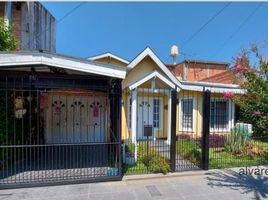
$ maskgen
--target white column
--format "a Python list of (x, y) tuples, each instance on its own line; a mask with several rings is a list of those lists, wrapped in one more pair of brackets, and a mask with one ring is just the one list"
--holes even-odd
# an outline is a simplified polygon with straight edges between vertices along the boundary
[(137, 130), (137, 91), (135, 88), (131, 93), (132, 97), (131, 114), (131, 129), (132, 137), (131, 135), (132, 142), (136, 144)]
[(235, 105), (230, 99), (228, 102), (229, 108), (228, 106), (229, 113), (228, 111), (229, 125), (229, 130), (230, 132), (233, 127), (234, 127), (234, 123), (235, 109)]
[(167, 122), (168, 120), (167, 129), (167, 144), (170, 144), (171, 142), (171, 92), (169, 92), (168, 108), (168, 118)]

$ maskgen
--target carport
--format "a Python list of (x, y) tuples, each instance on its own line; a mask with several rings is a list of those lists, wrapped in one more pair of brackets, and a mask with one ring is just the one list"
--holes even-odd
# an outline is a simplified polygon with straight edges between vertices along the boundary
[(121, 179), (120, 123), (121, 81), (125, 76), (125, 68), (97, 63), (83, 59), (44, 52), (13, 52), (0, 54), (0, 162), (0, 187), (26, 186), (84, 182), (107, 180)]

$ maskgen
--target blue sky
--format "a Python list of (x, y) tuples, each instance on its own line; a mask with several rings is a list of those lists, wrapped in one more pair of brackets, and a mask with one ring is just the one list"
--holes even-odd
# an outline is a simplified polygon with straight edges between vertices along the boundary
[[(133, 3), (129, 2), (113, 3), (98, 3), (89, 2), (85, 3), (57, 24), (57, 52), (59, 53), (81, 57), (94, 56), (109, 51), (126, 59), (131, 60), (147, 46), (151, 47), (160, 58), (166, 63), (171, 63), (173, 59), (169, 56), (170, 48), (173, 44), (178, 46), (180, 50), (185, 55), (179, 55), (178, 61), (185, 59), (194, 59), (211, 60), (231, 62), (233, 57), (239, 54), (242, 48), (249, 47), (252, 42), (258, 43), (263, 47), (264, 42), (268, 37), (268, 2), (262, 4), (257, 11), (241, 28), (237, 33), (236, 31), (242, 23), (254, 10), (259, 4), (258, 2), (250, 3), (232, 3), (188, 43), (181, 47), (183, 43), (226, 4), (226, 2), (194, 3), (173, 2), (167, 3), (163, 2), (153, 3)], [(58, 20), (80, 3), (78, 2), (43, 2), (43, 4), (55, 17)], [(232, 35), (232, 39), (227, 39)]]

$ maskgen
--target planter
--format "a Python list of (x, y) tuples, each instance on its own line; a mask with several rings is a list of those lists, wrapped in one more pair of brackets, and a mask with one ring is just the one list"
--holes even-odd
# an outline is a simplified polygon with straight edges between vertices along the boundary
[(128, 152), (127, 151), (125, 158), (125, 163), (129, 165), (131, 165), (135, 164), (135, 157), (134, 153)]
[(107, 176), (117, 176), (118, 174), (118, 168), (108, 168), (107, 172)]

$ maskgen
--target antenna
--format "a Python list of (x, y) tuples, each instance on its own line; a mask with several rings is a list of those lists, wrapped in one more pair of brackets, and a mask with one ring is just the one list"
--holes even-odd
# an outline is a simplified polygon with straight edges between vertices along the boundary
[(175, 45), (174, 44), (171, 48), (170, 53), (171, 57), (172, 55), (173, 61), (174, 66), (176, 63), (176, 58), (179, 54), (179, 51), (177, 46)]

